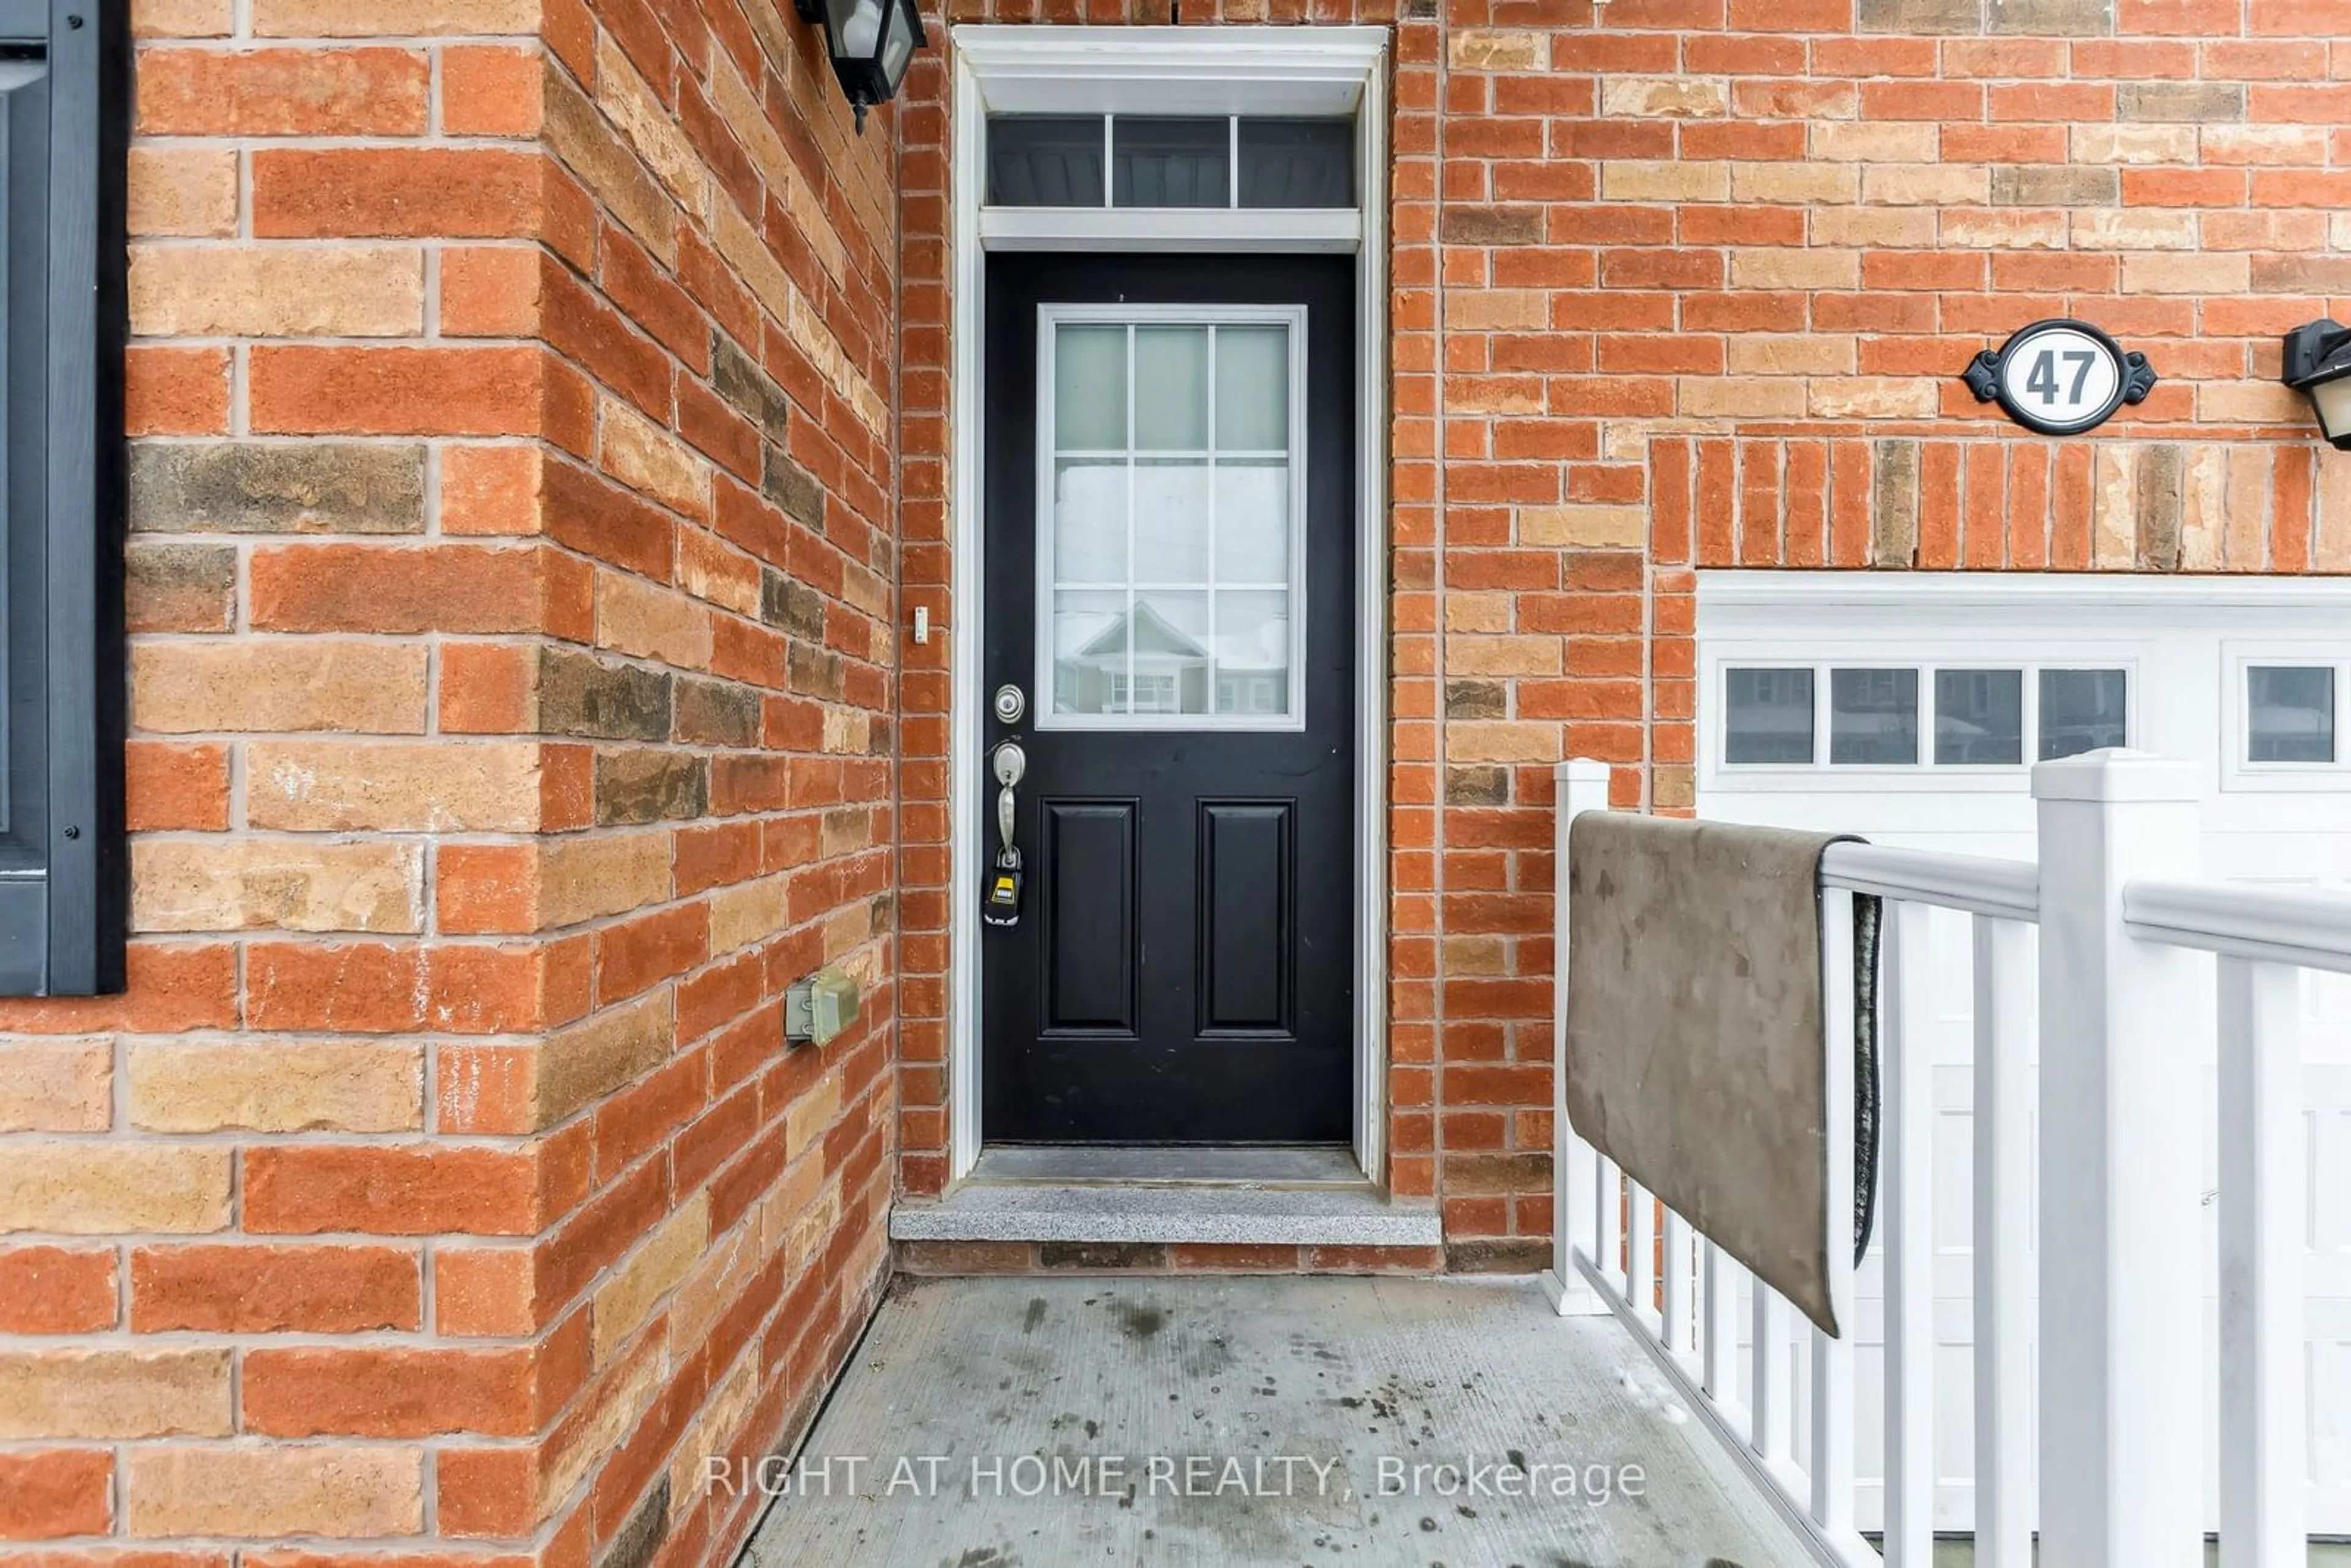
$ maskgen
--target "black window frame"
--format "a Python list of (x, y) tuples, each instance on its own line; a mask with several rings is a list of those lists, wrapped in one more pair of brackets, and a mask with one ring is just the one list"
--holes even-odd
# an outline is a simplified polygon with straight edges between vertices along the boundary
[[(127, 235), (124, 206), (130, 131), (130, 39), (125, 0), (0, 0), (0, 62), (45, 64), (46, 126), (36, 104), (26, 110), (47, 137), (39, 194), (15, 189), (21, 171), (8, 170), (4, 475), (0, 475), (0, 536), (11, 564), (38, 561), (38, 573), (10, 570), (5, 586), (10, 655), (5, 659), (5, 716), (14, 809), (0, 815), (0, 996), (99, 996), (123, 989), (129, 887), (123, 793), (126, 703), (123, 571)], [(41, 339), (19, 358), (17, 334), (34, 328)], [(27, 131), (0, 111), (13, 143)]]

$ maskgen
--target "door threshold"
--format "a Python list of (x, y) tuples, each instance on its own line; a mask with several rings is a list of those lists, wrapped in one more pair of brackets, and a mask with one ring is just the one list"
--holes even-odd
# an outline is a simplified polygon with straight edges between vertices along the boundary
[(1259, 1244), (1336, 1248), (1437, 1248), (1444, 1242), (1441, 1217), (1433, 1205), (1395, 1205), (1372, 1184), (1278, 1186), (1230, 1182), (1150, 1183), (970, 1180), (937, 1201), (897, 1200), (891, 1210), (890, 1233), (894, 1241)]
[(1089, 1144), (1085, 1145), (1003, 1145), (986, 1147), (967, 1180), (988, 1185), (1105, 1185), (1133, 1186), (1226, 1186), (1374, 1189), (1348, 1145), (1145, 1145)]

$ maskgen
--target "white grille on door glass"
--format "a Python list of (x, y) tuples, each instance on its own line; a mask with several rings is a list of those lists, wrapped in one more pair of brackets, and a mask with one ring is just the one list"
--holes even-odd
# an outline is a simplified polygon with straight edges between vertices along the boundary
[(1040, 685), (1050, 695), (1043, 723), (1148, 727), (1295, 727), (1301, 705), (1295, 680), (1296, 547), (1295, 324), (1258, 311), (1221, 315), (1204, 309), (1200, 319), (1102, 320), (1064, 319), (1049, 321), (1048, 429), (1040, 477), (1050, 488), (1040, 512), (1040, 587), (1043, 591)]

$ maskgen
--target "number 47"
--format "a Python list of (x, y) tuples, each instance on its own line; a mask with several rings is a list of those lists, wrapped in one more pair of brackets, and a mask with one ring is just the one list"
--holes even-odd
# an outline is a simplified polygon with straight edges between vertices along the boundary
[[(2044, 405), (2055, 404), (2061, 395), (2055, 361), (2061, 356), (2058, 350), (2044, 349), (2039, 352), (2025, 384), (2028, 392), (2038, 393)], [(2091, 350), (2063, 350), (2062, 358), (2074, 368), (2073, 384), (2065, 399), (2070, 402), (2078, 402), (2083, 397), (2091, 368), (2097, 357)]]

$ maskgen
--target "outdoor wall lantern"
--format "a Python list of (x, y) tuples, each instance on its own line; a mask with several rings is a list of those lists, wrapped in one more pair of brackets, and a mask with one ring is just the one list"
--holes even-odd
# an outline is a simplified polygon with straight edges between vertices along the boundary
[(802, 20), (821, 25), (832, 67), (853, 110), (857, 130), (862, 133), (868, 107), (892, 99), (903, 82), (913, 51), (928, 41), (914, 0), (795, 0)]
[(2351, 329), (2328, 318), (2300, 326), (2285, 335), (2282, 381), (2308, 397), (2317, 415), (2324, 435), (2337, 449), (2351, 450)]

